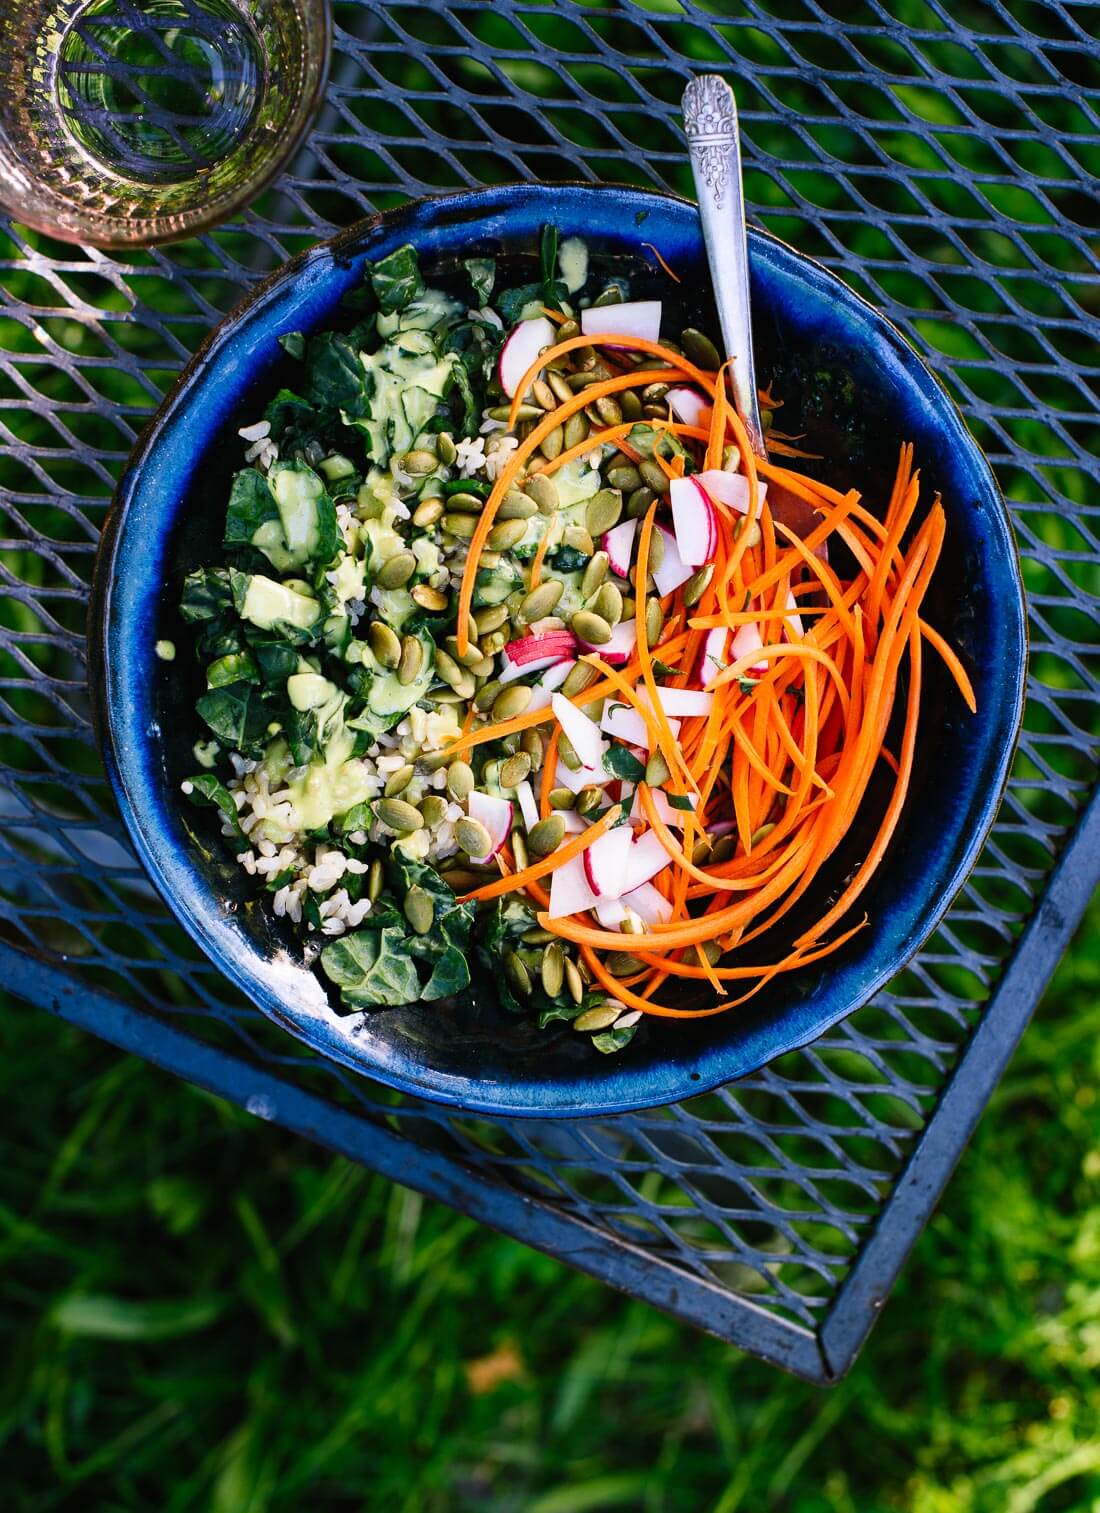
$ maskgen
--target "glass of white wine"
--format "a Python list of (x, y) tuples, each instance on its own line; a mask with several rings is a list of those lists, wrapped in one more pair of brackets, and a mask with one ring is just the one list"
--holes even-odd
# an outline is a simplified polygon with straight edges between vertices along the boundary
[(239, 210), (272, 180), (302, 140), (324, 90), (330, 45), (329, 0), (20, 0), (0, 9), (0, 207), (18, 221), (66, 240), (117, 248), (178, 239), (208, 228)]

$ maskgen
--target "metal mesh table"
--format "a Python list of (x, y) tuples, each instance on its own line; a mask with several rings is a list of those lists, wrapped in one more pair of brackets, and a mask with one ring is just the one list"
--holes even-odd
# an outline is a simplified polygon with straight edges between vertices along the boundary
[[(0, 573), (0, 962), (7, 987), (117, 1043), (805, 1376), (827, 1382), (850, 1365), (1100, 876), (1100, 808), (1096, 802), (1098, 545), (1096, 536), (1097, 264), (1100, 51), (1092, 38), (1100, 10), (1084, 4), (941, 0), (579, 0), (350, 0), (335, 5), (336, 49), (327, 101), (306, 150), (241, 223), (169, 249), (112, 256), (63, 246), (9, 224), (0, 233)], [(743, 104), (748, 196), (756, 219), (825, 262), (905, 328), (964, 408), (1010, 499), (1031, 597), (1032, 657), (1025, 731), (1008, 797), (980, 865), (934, 940), (880, 998), (822, 1040), (746, 1081), (670, 1109), (582, 1124), (488, 1123), (415, 1103), (321, 1061), (271, 1026), (199, 957), (135, 865), (107, 797), (89, 726), (82, 629), (96, 536), (120, 465), (151, 409), (206, 330), (260, 275), (334, 227), (423, 191), (526, 177), (614, 179), (689, 191), (675, 103), (691, 71), (725, 71)]]

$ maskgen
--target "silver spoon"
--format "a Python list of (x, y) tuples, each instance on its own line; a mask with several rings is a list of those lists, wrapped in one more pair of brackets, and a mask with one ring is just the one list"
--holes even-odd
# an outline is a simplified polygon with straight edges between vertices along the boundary
[(767, 459), (760, 417), (752, 347), (748, 261), (739, 127), (736, 103), (731, 87), (720, 76), (706, 75), (692, 78), (682, 95), (682, 112), (719, 321), (727, 356), (732, 359), (731, 384), (733, 400), (757, 458)]

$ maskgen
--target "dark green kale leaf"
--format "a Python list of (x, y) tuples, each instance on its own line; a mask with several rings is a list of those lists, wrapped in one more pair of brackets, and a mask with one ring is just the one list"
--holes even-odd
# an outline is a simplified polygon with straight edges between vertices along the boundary
[(212, 773), (205, 772), (191, 777), (187, 781), (190, 786), (186, 795), (192, 803), (199, 807), (214, 807), (231, 823), (235, 838), (246, 849), (250, 848), (248, 838), (240, 826), (237, 809), (232, 795), (222, 782)]
[(234, 603), (229, 571), (223, 568), (199, 568), (186, 577), (180, 604), (180, 612), (183, 619), (190, 624), (214, 619), (234, 607)]
[(634, 1037), (638, 1028), (638, 1023), (620, 1028), (612, 1028), (597, 1033), (592, 1036), (592, 1044), (600, 1053), (609, 1054), (622, 1050)]
[(540, 239), (540, 268), (542, 279), (541, 291), (542, 303), (552, 309), (560, 310), (568, 292), (566, 285), (557, 275), (558, 241), (558, 230), (554, 225), (548, 224), (543, 227)]
[(547, 562), (555, 571), (566, 573), (581, 571), (587, 566), (589, 559), (588, 555), (568, 545), (560, 545), (547, 555)]
[(425, 287), (420, 271), (417, 253), (413, 245), (407, 244), (372, 265), (369, 270), (370, 281), (380, 308), (384, 313), (393, 313), (403, 310), (416, 298), (422, 295)]
[(624, 745), (612, 744), (604, 754), (603, 763), (606, 770), (615, 777), (633, 782), (641, 782), (645, 772), (644, 764)]
[(337, 411), (352, 419), (367, 414), (373, 385), (356, 350), (344, 336), (331, 332), (323, 332), (310, 339), (306, 352), (306, 386), (308, 400), (321, 411)]
[(453, 892), (433, 867), (405, 858), (398, 851), (391, 860), (390, 867), (395, 893), (403, 899), (414, 886), (429, 894), (435, 909), (435, 918), (432, 930), (424, 936), (409, 932), (407, 948), (417, 959), (431, 965), (432, 971), (421, 995), (427, 1001), (450, 995), (468, 986), (470, 975), (467, 958), (476, 916), (475, 903), (458, 904)]
[(303, 333), (298, 330), (281, 334), (278, 339), (280, 346), (293, 358), (300, 360), (304, 357), (306, 345), (306, 339)]
[(496, 261), (492, 258), (470, 258), (464, 260), (463, 264), (468, 273), (475, 298), (481, 306), (487, 305), (491, 297), (496, 275)]
[(263, 524), (278, 518), (278, 511), (275, 499), (266, 477), (255, 468), (245, 468), (234, 476), (227, 513), (223, 544), (227, 549), (251, 544), (252, 537)]
[(288, 678), (298, 670), (300, 652), (296, 646), (272, 632), (249, 626), (244, 632), (263, 683), (270, 688), (282, 688)]
[(267, 728), (272, 718), (272, 710), (256, 684), (240, 681), (210, 690), (196, 700), (196, 710), (213, 733), (224, 746), (250, 756), (262, 756), (267, 737)]
[(522, 1014), (527, 1012), (528, 1004), (517, 997), (502, 970), (503, 957), (509, 952), (516, 949), (523, 934), (536, 925), (535, 915), (523, 902), (513, 899), (501, 898), (496, 900), (484, 923), (477, 947), (478, 958), (495, 988), (501, 1007), (513, 1013)]
[(399, 1006), (414, 1002), (420, 995), (420, 984), (415, 963), (408, 953), (406, 932), (398, 926), (387, 926), (380, 931), (360, 930), (331, 942), (321, 951), (320, 962), (325, 973), (340, 989), (342, 1002), (349, 1008), (362, 1009), (384, 1006)]

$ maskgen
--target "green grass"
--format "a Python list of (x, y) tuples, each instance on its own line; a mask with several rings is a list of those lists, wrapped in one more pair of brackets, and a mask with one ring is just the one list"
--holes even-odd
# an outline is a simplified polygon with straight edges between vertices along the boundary
[(527, 1249), (287, 1135), (29, 1008), (11, 1003), (0, 1012), (6, 1138), (0, 1177), (0, 1504), (11, 1509), (191, 1510), (387, 1509), (387, 1513), (576, 1513), (619, 1508), (655, 1513), (781, 1509), (805, 1513), (1011, 1513), (1096, 1508), (1100, 1490), (1100, 1113), (1095, 1091), (1100, 1025), (1100, 963), (1085, 926), (860, 1361), (837, 1389), (819, 1391), (705, 1338)]

